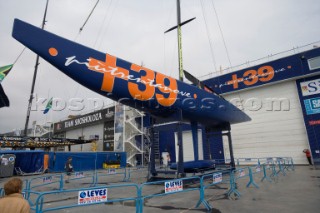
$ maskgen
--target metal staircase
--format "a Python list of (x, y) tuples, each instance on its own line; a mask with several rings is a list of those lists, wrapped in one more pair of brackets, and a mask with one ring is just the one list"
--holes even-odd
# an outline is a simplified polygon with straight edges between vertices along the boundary
[[(144, 156), (143, 130), (143, 113), (142, 113), (135, 109), (126, 106), (124, 112), (124, 144), (125, 150), (127, 153), (127, 164), (131, 165), (132, 166), (136, 166), (137, 162), (136, 157), (138, 155)], [(143, 163), (142, 161), (141, 164)]]
[(160, 165), (161, 163), (160, 145), (159, 134), (159, 132), (154, 132), (153, 141), (154, 145), (154, 149), (155, 161), (156, 165)]
[(145, 162), (149, 163), (150, 161), (151, 147), (152, 143), (151, 145), (152, 140), (154, 143), (154, 152), (155, 160), (157, 165), (160, 165), (160, 161), (161, 157), (160, 152), (160, 147), (159, 142), (160, 144), (159, 136), (159, 132), (155, 132), (153, 133), (154, 135), (152, 137), (152, 133), (151, 128), (144, 128), (144, 141), (145, 153), (144, 158)]
[[(153, 141), (155, 163), (160, 166), (161, 160), (161, 156), (159, 144), (160, 143), (159, 138), (159, 132), (152, 131), (152, 128), (148, 128), (144, 127), (143, 123), (143, 119), (144, 115), (143, 113), (135, 109), (126, 106), (124, 112), (124, 146), (127, 153), (127, 164), (131, 166), (136, 166), (137, 163), (144, 166), (149, 164), (151, 151), (150, 150)], [(137, 162), (136, 155), (141, 155), (141, 162)]]

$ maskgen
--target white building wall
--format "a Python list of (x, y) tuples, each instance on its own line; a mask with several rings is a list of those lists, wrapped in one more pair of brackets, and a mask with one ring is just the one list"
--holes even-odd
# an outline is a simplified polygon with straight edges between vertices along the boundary
[[(295, 81), (288, 81), (268, 86), (266, 86), (223, 96), (228, 100), (234, 103), (240, 104), (239, 99), (243, 100), (242, 103), (246, 113), (251, 117), (252, 121), (233, 125), (231, 127), (232, 138), (235, 158), (242, 158), (281, 157), (293, 157), (295, 164), (303, 164), (307, 163), (305, 155), (302, 150), (309, 147), (308, 140), (296, 86)], [(224, 150), (227, 158), (229, 158), (229, 151), (227, 138), (225, 136), (224, 141)], [(272, 99), (277, 101), (271, 102)]]
[[(102, 143), (103, 135), (103, 131), (104, 125), (102, 124), (104, 123), (100, 124), (89, 126), (82, 128), (66, 131), (66, 138), (75, 139), (77, 139), (83, 135), (85, 140), (91, 139), (90, 136), (99, 135), (99, 137), (97, 151), (103, 151), (103, 141)], [(89, 144), (75, 145), (74, 145), (71, 147), (71, 151), (79, 152), (82, 151), (91, 151), (91, 143), (87, 143)], [(69, 147), (66, 147), (66, 151), (68, 148)]]

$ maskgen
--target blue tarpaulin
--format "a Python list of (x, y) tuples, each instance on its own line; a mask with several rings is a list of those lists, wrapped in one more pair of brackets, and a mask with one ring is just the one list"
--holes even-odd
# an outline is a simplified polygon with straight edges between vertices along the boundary
[(103, 167), (103, 163), (112, 161), (114, 162), (118, 160), (119, 158), (120, 162), (120, 166), (125, 168), (126, 164), (126, 153), (124, 152), (49, 152), (49, 171), (52, 172), (60, 172), (64, 171), (64, 167), (68, 157), (72, 157), (72, 162), (74, 170), (75, 171), (84, 171), (89, 170), (102, 169)]
[(37, 171), (43, 167), (43, 161), (44, 151), (40, 151), (36, 150), (35, 151), (15, 150), (1, 150), (0, 153), (0, 155), (5, 154), (14, 154), (16, 157), (15, 162), (15, 166), (13, 167), (20, 167), (21, 171), (22, 171), (25, 173), (33, 173)]
[(99, 169), (103, 169), (103, 163), (108, 162), (115, 162), (120, 160), (120, 166), (125, 168), (126, 164), (126, 152), (47, 152), (35, 150), (36, 151), (16, 150), (1, 150), (0, 155), (5, 154), (12, 154), (16, 155), (15, 167), (19, 167), (25, 173), (33, 173), (39, 170), (44, 164), (44, 154), (49, 154), (49, 172), (63, 172), (65, 163), (69, 156), (73, 158), (72, 163), (75, 171), (82, 171)]

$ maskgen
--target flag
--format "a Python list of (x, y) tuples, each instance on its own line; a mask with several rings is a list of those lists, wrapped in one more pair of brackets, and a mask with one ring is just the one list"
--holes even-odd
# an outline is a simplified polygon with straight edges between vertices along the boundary
[(52, 99), (54, 98), (51, 98), (48, 102), (46, 106), (46, 108), (43, 113), (44, 114), (48, 113), (49, 111), (52, 107)]
[(6, 76), (7, 74), (8, 76), (9, 71), (12, 69), (13, 65), (9, 65), (1, 67), (0, 68), (0, 84)]
[(9, 100), (4, 91), (0, 83), (0, 108), (4, 107), (8, 107), (10, 104)]
[(0, 108), (4, 107), (8, 107), (10, 104), (9, 100), (5, 93), (3, 87), (2, 89), (1, 83), (8, 74), (11, 69), (12, 69), (13, 65), (8, 65), (6, 66), (0, 67)]

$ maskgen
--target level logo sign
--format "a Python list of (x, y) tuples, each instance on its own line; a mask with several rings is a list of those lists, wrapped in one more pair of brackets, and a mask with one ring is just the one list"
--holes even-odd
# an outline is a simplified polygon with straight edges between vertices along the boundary
[(222, 182), (222, 173), (214, 173), (213, 176), (213, 182), (214, 184)]
[(75, 172), (75, 177), (78, 178), (83, 178), (84, 177), (84, 173), (82, 172)]
[(108, 169), (108, 174), (116, 174), (116, 169), (112, 168), (110, 169)]
[(107, 188), (102, 188), (98, 189), (89, 190), (79, 191), (78, 194), (78, 205), (84, 205), (89, 204), (106, 202), (107, 200)]
[(170, 193), (179, 191), (183, 191), (183, 181), (181, 180), (174, 180), (176, 181), (171, 181), (165, 182), (165, 193)]
[(244, 169), (240, 169), (239, 171), (238, 169), (238, 175), (239, 179), (240, 177), (244, 177), (246, 174), (245, 175), (245, 170)]
[(48, 177), (43, 177), (43, 183), (51, 183), (53, 181), (53, 177), (51, 176), (46, 176)]

